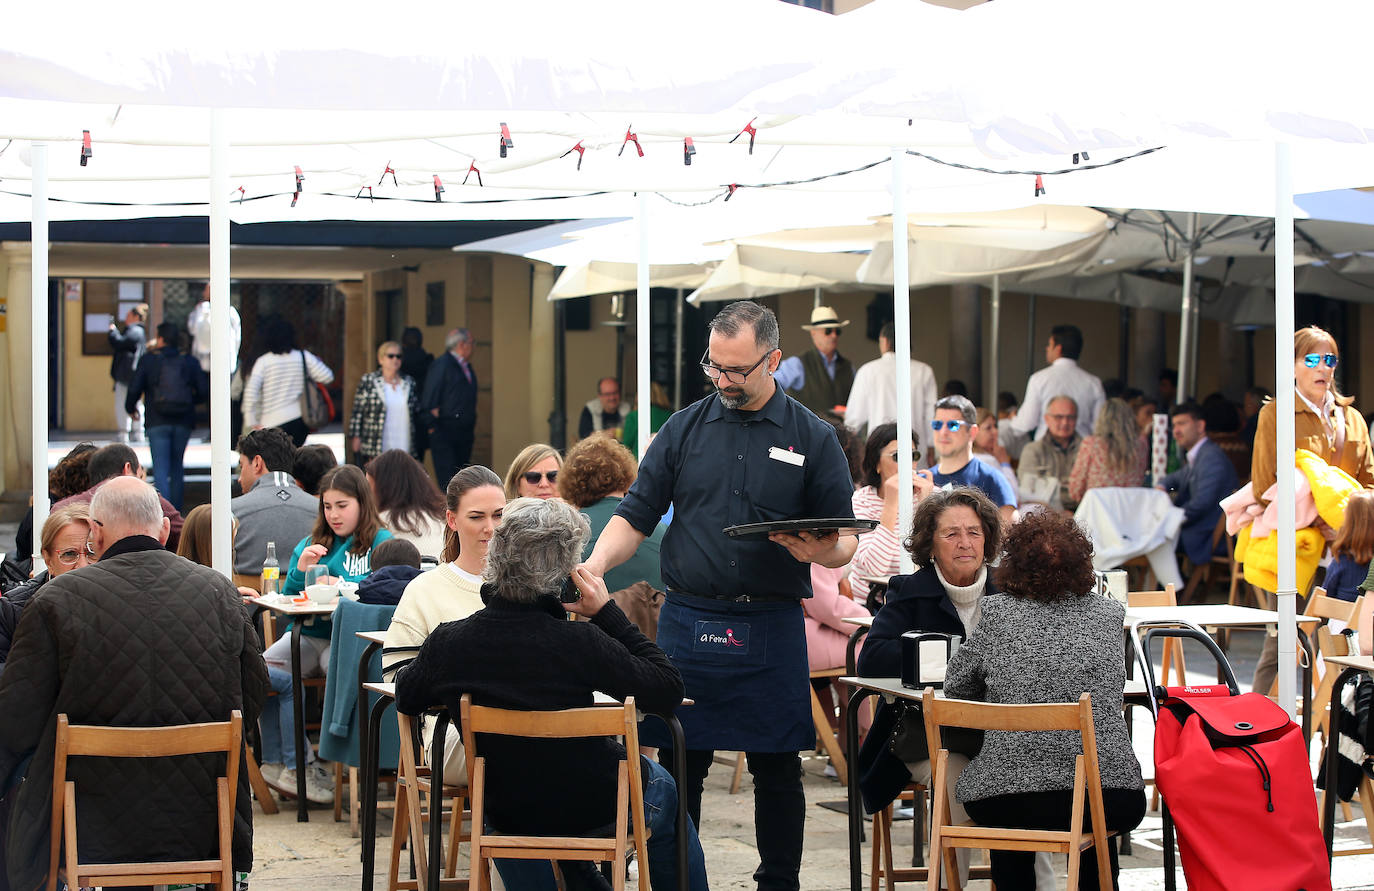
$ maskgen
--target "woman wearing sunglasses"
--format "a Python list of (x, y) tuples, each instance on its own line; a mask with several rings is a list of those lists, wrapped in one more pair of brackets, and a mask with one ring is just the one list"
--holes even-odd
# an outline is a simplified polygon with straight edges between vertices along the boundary
[[(1365, 488), (1374, 488), (1374, 463), (1366, 421), (1353, 406), (1354, 397), (1341, 395), (1337, 388), (1335, 377), (1339, 362), (1339, 352), (1333, 337), (1320, 327), (1309, 326), (1294, 333), (1295, 359), (1293, 369), (1295, 385), (1295, 448), (1308, 450), (1352, 476)], [(1276, 402), (1268, 401), (1259, 413), (1252, 460), (1251, 486), (1256, 496), (1262, 496), (1277, 480)], [(1276, 638), (1268, 638), (1256, 669), (1254, 690), (1268, 690), (1276, 671)]]
[(88, 541), (90, 530), (89, 503), (72, 503), (56, 509), (49, 515), (42, 528), (40, 552), (48, 568), (31, 579), (7, 592), (0, 600), (0, 673), (4, 670), (13, 635), (25, 606), (46, 582), (69, 571), (86, 566), (95, 561), (94, 551)]
[(399, 449), (416, 456), (414, 419), (418, 411), (419, 389), (412, 377), (401, 373), (402, 347), (394, 341), (386, 341), (378, 349), (379, 369), (363, 375), (356, 390), (347, 429), (354, 464), (365, 466), (372, 459), (391, 449)]
[(559, 452), (550, 445), (537, 443), (527, 446), (519, 452), (507, 470), (504, 481), (504, 489), (508, 501), (522, 496), (545, 499), (558, 498), (557, 478), (563, 462)]

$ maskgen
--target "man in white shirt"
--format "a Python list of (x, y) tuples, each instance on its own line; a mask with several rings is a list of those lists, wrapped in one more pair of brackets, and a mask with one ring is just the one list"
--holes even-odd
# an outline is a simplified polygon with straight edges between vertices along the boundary
[[(206, 392), (210, 392), (209, 377), (211, 366), (211, 333), (210, 288), (208, 284), (199, 303), (192, 309), (186, 325), (192, 338), (190, 353), (200, 364)], [(242, 338), (241, 319), (237, 309), (231, 303), (229, 307), (231, 373), (230, 398), (231, 440), (237, 443), (242, 425), (241, 401), (244, 383), (239, 364), (239, 356)]]
[(1077, 433), (1084, 437), (1091, 435), (1096, 418), (1105, 400), (1102, 383), (1098, 377), (1080, 368), (1077, 361), (1082, 349), (1083, 337), (1079, 327), (1072, 325), (1060, 325), (1052, 328), (1045, 352), (1049, 366), (1033, 374), (1027, 384), (1025, 396), (1015, 417), (1001, 428), (1004, 447), (1018, 454), (1028, 435), (1034, 430), (1037, 440), (1046, 433), (1045, 413), (1050, 399), (1062, 395), (1071, 398), (1078, 408)]
[[(848, 398), (845, 425), (857, 433), (874, 430), (879, 426), (896, 420), (897, 394), (895, 377), (896, 367), (894, 323), (890, 321), (881, 328), (878, 339), (881, 354), (880, 358), (866, 363), (856, 372), (854, 382)], [(929, 429), (929, 423), (934, 417), (934, 408), (938, 395), (934, 373), (929, 364), (911, 358), (910, 386), (911, 422), (914, 430), (923, 431)]]

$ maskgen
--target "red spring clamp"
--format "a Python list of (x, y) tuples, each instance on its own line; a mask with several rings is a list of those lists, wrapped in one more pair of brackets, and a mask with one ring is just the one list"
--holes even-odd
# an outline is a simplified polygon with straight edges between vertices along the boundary
[(639, 157), (643, 157), (644, 153), (637, 134), (633, 132), (631, 127), (627, 127), (627, 130), (619, 152), (618, 157), (623, 155), (626, 145), (630, 142), (634, 142)]
[(355, 200), (361, 197), (362, 191), (366, 190), (369, 196), (369, 200), (375, 202), (375, 199), (373, 195), (373, 186), (361, 186), (355, 198)]
[(442, 200), (441, 196), (444, 191), (444, 188), (440, 178), (438, 175), (433, 175), (433, 182), (435, 194), (435, 202), (441, 202)]
[(503, 121), (500, 125), (500, 137), (499, 156), (506, 159), (508, 149), (513, 148), (514, 144), (507, 124)]
[(298, 165), (294, 166), (295, 180), (295, 190), (291, 202), (291, 207), (295, 207), (300, 196), (303, 190), (303, 175), (302, 168)]
[(1042, 175), (1036, 175), (1035, 180), (1034, 193), (1034, 197), (1040, 197), (1046, 194), (1046, 190), (1044, 186)]
[(684, 142), (684, 165), (689, 167), (692, 163), (692, 157), (697, 153), (692, 137), (685, 137)]
[(390, 167), (389, 159), (379, 180), (378, 185), (380, 186), (384, 180), (386, 175), (390, 174), (393, 178), (393, 185), (398, 186), (395, 170)]
[(240, 186), (235, 190), (238, 194), (237, 203), (242, 204), (246, 195), (246, 189), (242, 186)]
[(739, 188), (738, 184), (727, 184), (727, 194), (724, 200), (728, 202), (733, 196)]
[(735, 142), (738, 138), (746, 133), (749, 133), (749, 154), (752, 155), (754, 149), (755, 137), (757, 133), (757, 128), (753, 125), (757, 118), (753, 118), (745, 127), (730, 140), (730, 143)]
[(470, 163), (470, 167), (463, 180), (463, 185), (466, 185), (470, 176), (474, 173), (476, 173), (479, 187), (483, 186), (480, 170), (475, 166), (475, 158)]
[(80, 154), (80, 166), (87, 166), (88, 161), (92, 156), (92, 150), (91, 135), (89, 130), (83, 130), (82, 144)]
[(560, 158), (565, 157), (575, 151), (578, 153), (577, 169), (580, 171), (580, 167), (586, 150), (581, 141), (579, 141), (571, 148), (560, 156)]

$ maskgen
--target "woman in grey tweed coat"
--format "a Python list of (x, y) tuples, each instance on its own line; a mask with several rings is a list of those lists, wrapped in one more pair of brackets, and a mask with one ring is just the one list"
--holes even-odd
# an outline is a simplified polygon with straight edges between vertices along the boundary
[[(944, 686), (947, 697), (1001, 703), (1059, 703), (1076, 701), (1083, 692), (1091, 694), (1107, 829), (1125, 833), (1139, 824), (1145, 809), (1142, 775), (1121, 715), (1125, 674), (1120, 642), (1124, 612), (1120, 603), (1093, 594), (1092, 544), (1071, 518), (1045, 510), (1022, 519), (1007, 533), (996, 578), (1001, 593), (983, 598), (981, 622), (948, 664)], [(981, 751), (961, 773), (956, 795), (975, 822), (991, 825), (1041, 829), (1068, 829), (1075, 758), (1082, 751), (1076, 732), (988, 732)], [(998, 891), (1035, 888), (1032, 853), (992, 852), (992, 875)], [(1082, 869), (1079, 889), (1098, 889), (1097, 870)], [(1114, 838), (1109, 844), (1114, 885), (1119, 868)]]

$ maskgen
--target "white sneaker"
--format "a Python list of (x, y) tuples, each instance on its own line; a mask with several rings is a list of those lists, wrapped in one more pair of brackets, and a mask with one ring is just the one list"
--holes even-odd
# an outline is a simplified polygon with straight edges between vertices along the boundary
[(332, 773), (317, 762), (313, 762), (306, 767), (306, 788), (308, 802), (315, 804), (332, 804), (334, 800), (334, 787)]
[(829, 778), (838, 778), (838, 773), (833, 763), (827, 763), (823, 771), (822, 776)]
[(267, 762), (260, 765), (259, 770), (265, 782), (272, 787), (284, 768), (284, 764), (280, 762)]

